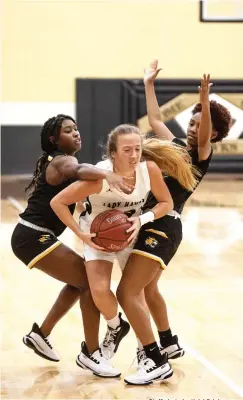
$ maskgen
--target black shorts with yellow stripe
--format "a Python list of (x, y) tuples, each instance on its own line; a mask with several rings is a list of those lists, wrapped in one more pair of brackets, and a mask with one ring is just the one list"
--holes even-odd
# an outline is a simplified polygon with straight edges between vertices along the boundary
[(44, 257), (52, 251), (62, 243), (53, 234), (46, 232), (33, 229), (20, 223), (18, 223), (14, 230), (12, 235), (11, 242), (12, 249), (15, 255), (19, 259), (31, 269), (40, 259)]
[(137, 240), (132, 251), (133, 254), (137, 254), (154, 260), (159, 262), (162, 268), (165, 269), (168, 264), (171, 260), (175, 254), (181, 242), (182, 238), (182, 226), (180, 218), (175, 219), (173, 216), (166, 216), (149, 223), (148, 223), (141, 227)]

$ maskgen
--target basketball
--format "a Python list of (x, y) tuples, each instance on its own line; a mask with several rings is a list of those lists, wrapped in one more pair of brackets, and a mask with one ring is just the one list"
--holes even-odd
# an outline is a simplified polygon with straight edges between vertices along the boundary
[(91, 225), (90, 232), (96, 234), (96, 237), (92, 238), (94, 243), (104, 248), (108, 252), (116, 252), (120, 251), (124, 249), (128, 246), (128, 239), (132, 232), (127, 233), (126, 231), (132, 226), (132, 223), (128, 221), (128, 217), (122, 212), (118, 210), (108, 210), (101, 213), (93, 220)]

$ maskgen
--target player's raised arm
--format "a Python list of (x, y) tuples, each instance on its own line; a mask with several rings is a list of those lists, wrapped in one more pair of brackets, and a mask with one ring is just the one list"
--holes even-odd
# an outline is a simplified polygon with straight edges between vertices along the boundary
[(202, 114), (198, 134), (198, 152), (200, 160), (204, 160), (208, 158), (212, 150), (211, 145), (212, 124), (210, 110), (210, 103), (209, 99), (210, 87), (213, 85), (210, 82), (210, 75), (204, 74), (201, 80), (201, 84), (198, 88), (200, 97), (200, 103), (202, 108), (201, 113)]
[(147, 69), (144, 70), (144, 80), (146, 99), (148, 119), (149, 119), (149, 123), (157, 137), (161, 139), (168, 140), (172, 140), (176, 137), (172, 133), (166, 126), (163, 122), (161, 116), (160, 111), (155, 92), (154, 81), (161, 69), (158, 69), (158, 60), (154, 60)]

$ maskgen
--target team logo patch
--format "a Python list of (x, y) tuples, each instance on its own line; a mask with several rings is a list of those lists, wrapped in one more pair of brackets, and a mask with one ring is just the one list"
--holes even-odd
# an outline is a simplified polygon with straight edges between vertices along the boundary
[(39, 242), (43, 243), (49, 240), (50, 240), (51, 235), (49, 234), (44, 234), (46, 235), (41, 235), (39, 239), (38, 238)]
[(153, 237), (149, 237), (145, 240), (145, 244), (147, 247), (154, 248), (159, 244), (157, 240)]

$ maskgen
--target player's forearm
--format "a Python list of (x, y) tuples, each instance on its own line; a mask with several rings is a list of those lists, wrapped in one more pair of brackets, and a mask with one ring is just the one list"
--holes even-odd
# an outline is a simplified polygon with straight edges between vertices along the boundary
[(210, 107), (209, 103), (205, 103), (207, 104), (202, 104), (201, 119), (201, 121), (198, 133), (198, 148), (202, 148), (210, 143), (212, 128), (211, 116), (210, 111)]
[(154, 84), (153, 82), (146, 82), (145, 85), (146, 104), (147, 106), (147, 113), (149, 121), (149, 123), (153, 128), (152, 124), (157, 121), (162, 121), (159, 107), (158, 102), (156, 96)]
[(155, 218), (154, 219), (162, 218), (164, 216), (168, 213), (172, 211), (174, 206), (172, 198), (171, 199), (171, 200), (160, 202), (155, 205), (151, 210), (154, 214)]
[(87, 181), (93, 180), (106, 179), (106, 178), (108, 171), (101, 169), (100, 169), (96, 167), (91, 164), (87, 164), (83, 163), (85, 164), (79, 164), (77, 168), (76, 174), (76, 178), (80, 180), (89, 180)]
[(69, 228), (82, 240), (82, 233), (79, 226), (75, 220), (70, 212), (68, 206), (57, 201), (56, 201), (55, 197), (51, 200), (50, 205), (53, 210), (58, 217), (63, 223), (65, 225)]
[(153, 82), (146, 82), (145, 85), (146, 102), (147, 108), (147, 112), (149, 123), (157, 137), (161, 139), (169, 140), (173, 140), (174, 136), (171, 131), (167, 128), (162, 119), (155, 91), (154, 84)]

